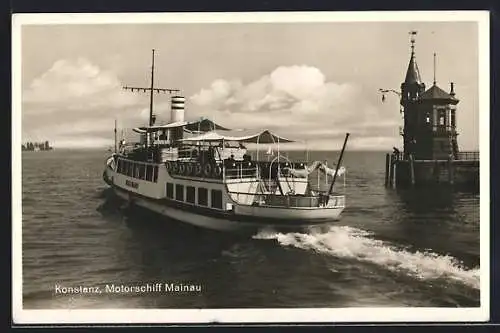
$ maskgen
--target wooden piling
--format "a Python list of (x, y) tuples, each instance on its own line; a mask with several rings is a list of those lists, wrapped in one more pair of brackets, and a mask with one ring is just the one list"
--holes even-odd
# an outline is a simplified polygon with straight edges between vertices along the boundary
[(448, 181), (450, 185), (453, 185), (454, 183), (454, 167), (451, 155), (450, 158), (448, 160)]
[(435, 183), (439, 183), (440, 181), (440, 168), (439, 164), (437, 160), (434, 161), (433, 176)]
[(409, 156), (409, 167), (410, 177), (411, 185), (414, 186), (415, 184), (415, 178), (414, 165), (414, 161), (413, 156), (411, 153)]
[(392, 168), (391, 166), (392, 171), (391, 184), (393, 188), (396, 188), (397, 177), (396, 173), (397, 169), (397, 163), (396, 159), (393, 159), (392, 164)]
[(392, 168), (393, 162), (393, 155), (390, 156), (389, 167), (389, 180), (388, 182), (390, 187), (392, 187), (392, 183), (393, 179), (392, 176), (393, 172)]
[(388, 152), (386, 155), (385, 172), (385, 185), (386, 187), (389, 186), (389, 179), (391, 165), (390, 164), (390, 155)]

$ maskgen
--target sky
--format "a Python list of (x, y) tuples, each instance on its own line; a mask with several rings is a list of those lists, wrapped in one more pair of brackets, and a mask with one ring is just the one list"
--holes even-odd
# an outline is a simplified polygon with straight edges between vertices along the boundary
[[(193, 120), (203, 116), (229, 128), (270, 129), (285, 137), (297, 140), (311, 149), (339, 149), (346, 133), (351, 133), (349, 147), (353, 150), (389, 150), (403, 145), (398, 128), (403, 125), (397, 96), (390, 93), (383, 104), (378, 88), (399, 90), (405, 75), (410, 55), (409, 31), (416, 30), (416, 57), (422, 78), (429, 88), (433, 83), (433, 52), (437, 54), (436, 78), (438, 86), (449, 92), (450, 82), (454, 82), (456, 95), (459, 100), (457, 115), (458, 142), (461, 150), (479, 150), (478, 61), (478, 27), (476, 22), (303, 22), (295, 23), (79, 24), (43, 25), (24, 25), (21, 31), (22, 83), (22, 142), (49, 140), (54, 147), (111, 147), (114, 139), (113, 129), (115, 118), (128, 141), (137, 140), (130, 128), (148, 124), (149, 94), (122, 90), (123, 85), (148, 87), (150, 83), (151, 49), (155, 48), (155, 86), (180, 89), (186, 100), (186, 120)], [(155, 95), (155, 112), (158, 116), (157, 124), (170, 121), (169, 94)]]

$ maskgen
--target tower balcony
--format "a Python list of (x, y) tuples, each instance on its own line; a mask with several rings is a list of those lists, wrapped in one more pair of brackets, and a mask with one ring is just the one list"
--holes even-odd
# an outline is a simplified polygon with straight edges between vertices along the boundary
[(433, 132), (437, 133), (438, 134), (452, 134), (457, 135), (456, 127), (454, 126), (450, 126), (438, 125), (432, 127)]

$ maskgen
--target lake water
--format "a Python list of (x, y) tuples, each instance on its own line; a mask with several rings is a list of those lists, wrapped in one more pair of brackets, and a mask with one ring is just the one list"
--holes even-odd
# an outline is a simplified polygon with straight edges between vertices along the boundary
[[(347, 152), (343, 161), (347, 169), (346, 184), (347, 206), (340, 221), (320, 230), (284, 233), (268, 230), (258, 232), (254, 235), (240, 236), (199, 229), (137, 209), (128, 209), (114, 197), (101, 177), (107, 152), (95, 150), (55, 150), (46, 152), (24, 152), (22, 158), (22, 198), (23, 296), (24, 308), (163, 308), (334, 307), (379, 306), (462, 307), (479, 306), (479, 194), (442, 190), (394, 190), (384, 188), (384, 170), (385, 156), (384, 152)], [(56, 286), (79, 286), (134, 285), (148, 283), (178, 283), (200, 285), (202, 292), (168, 293), (114, 293), (69, 295), (56, 293)], [(337, 152), (311, 152), (308, 160), (335, 160)]]

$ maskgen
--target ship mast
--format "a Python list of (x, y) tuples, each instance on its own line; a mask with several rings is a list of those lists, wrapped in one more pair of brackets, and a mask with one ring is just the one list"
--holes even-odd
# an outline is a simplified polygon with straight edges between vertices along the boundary
[(135, 90), (141, 92), (149, 92), (150, 96), (149, 119), (149, 127), (151, 127), (155, 124), (156, 116), (153, 112), (154, 98), (154, 92), (158, 93), (162, 92), (164, 93), (168, 92), (170, 93), (175, 92), (179, 92), (179, 89), (163, 88), (155, 88), (154, 85), (155, 53), (155, 49), (152, 49), (152, 59), (151, 74), (151, 78), (150, 87), (136, 87), (124, 86), (123, 89), (128, 90), (134, 91)]
[(154, 84), (154, 54), (155, 50), (153, 48), (152, 51), (152, 58), (151, 75), (150, 94), (150, 105), (149, 122), (149, 126), (153, 126), (154, 122), (153, 117), (153, 102), (154, 96), (153, 92)]
[(117, 121), (115, 118), (114, 123), (114, 152), (116, 155), (117, 151)]

